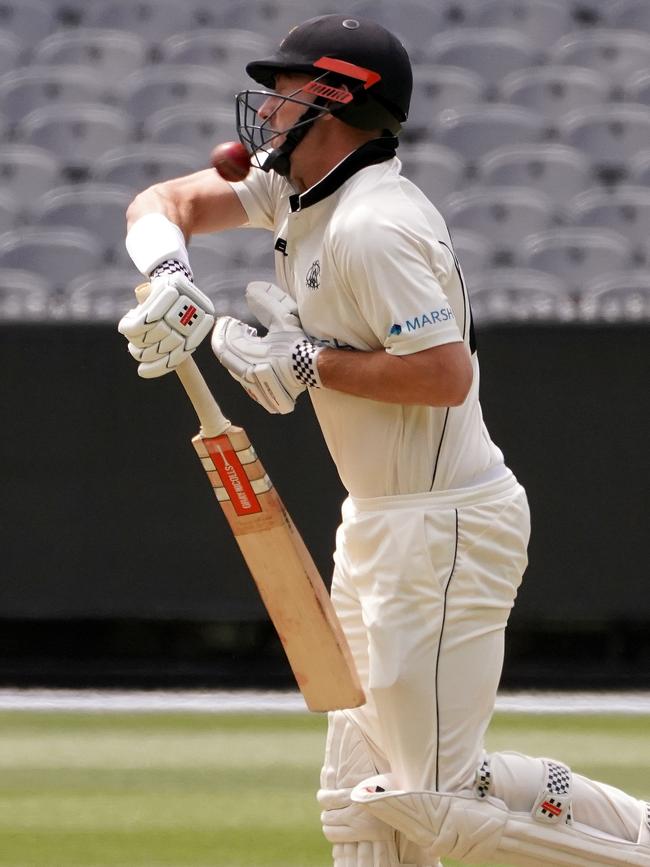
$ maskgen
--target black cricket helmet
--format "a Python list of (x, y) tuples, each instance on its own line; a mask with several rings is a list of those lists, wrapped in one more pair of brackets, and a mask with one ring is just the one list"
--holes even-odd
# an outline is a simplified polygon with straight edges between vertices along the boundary
[[(330, 113), (351, 126), (366, 130), (381, 129), (395, 136), (407, 119), (412, 89), (412, 69), (406, 49), (395, 36), (376, 22), (349, 15), (334, 14), (313, 18), (293, 28), (270, 58), (249, 62), (246, 68), (249, 75), (266, 89), (273, 91), (277, 72), (303, 73), (315, 76), (300, 91), (285, 98), (305, 105), (306, 111), (290, 131), (271, 130), (272, 123), (259, 122), (254, 96), (267, 97), (267, 91), (244, 91), (237, 96), (237, 122), (241, 140), (253, 153), (265, 147), (278, 132), (288, 133), (286, 142), (280, 149), (287, 158), (280, 165), (267, 162), (261, 167), (272, 168), (284, 175), (288, 169), (288, 157), (316, 118), (325, 113)], [(316, 97), (312, 103), (307, 95)]]

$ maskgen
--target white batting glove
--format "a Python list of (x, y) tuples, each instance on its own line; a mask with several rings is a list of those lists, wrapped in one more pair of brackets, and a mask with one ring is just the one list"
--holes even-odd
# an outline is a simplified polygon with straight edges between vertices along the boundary
[(303, 331), (298, 317), (295, 302), (278, 287), (269, 283), (255, 282), (248, 285), (245, 295), (250, 309), (269, 330), (265, 337), (259, 337), (256, 329), (232, 317), (219, 317), (212, 335), (212, 348), (218, 359), (242, 385), (252, 398), (258, 401), (268, 412), (285, 414), (294, 410), (296, 398), (308, 387), (320, 387), (321, 383), (317, 368), (317, 356), (321, 348), (313, 343)]
[(118, 325), (118, 331), (129, 340), (128, 351), (139, 362), (138, 373), (142, 378), (153, 378), (161, 376), (173, 370), (186, 360), (210, 331), (214, 322), (214, 307), (209, 298), (195, 286), (184, 273), (178, 271), (173, 273), (162, 273), (151, 279), (151, 292), (145, 301), (127, 312)]

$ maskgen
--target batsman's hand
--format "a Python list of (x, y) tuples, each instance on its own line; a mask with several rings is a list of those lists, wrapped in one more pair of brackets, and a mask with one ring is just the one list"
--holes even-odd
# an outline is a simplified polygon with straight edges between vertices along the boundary
[(231, 317), (219, 317), (212, 334), (212, 348), (218, 359), (251, 396), (269, 412), (285, 414), (293, 410), (298, 396), (308, 387), (321, 387), (317, 366), (317, 356), (321, 348), (311, 341), (301, 327), (295, 302), (277, 286), (264, 282), (254, 282), (247, 285), (246, 296), (249, 308), (268, 330), (267, 336), (260, 337), (255, 329), (245, 323)]
[(161, 376), (175, 369), (187, 359), (210, 331), (214, 323), (214, 307), (209, 298), (202, 292), (181, 272), (156, 276), (151, 281), (151, 290), (145, 301), (127, 312), (118, 323), (118, 331), (128, 339), (128, 351), (139, 362), (138, 373), (142, 378), (153, 378)]

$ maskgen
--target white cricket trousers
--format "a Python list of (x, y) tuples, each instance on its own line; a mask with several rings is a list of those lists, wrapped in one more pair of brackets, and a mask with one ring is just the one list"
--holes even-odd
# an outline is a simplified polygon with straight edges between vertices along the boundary
[(370, 499), (347, 498), (337, 536), (332, 596), (368, 698), (365, 706), (344, 712), (363, 734), (378, 772), (392, 771), (399, 789), (451, 791), (471, 786), (482, 755), (484, 736), (492, 715), (503, 662), (505, 627), (526, 565), (530, 520), (525, 490), (505, 467), (501, 478), (473, 487), (441, 492)]

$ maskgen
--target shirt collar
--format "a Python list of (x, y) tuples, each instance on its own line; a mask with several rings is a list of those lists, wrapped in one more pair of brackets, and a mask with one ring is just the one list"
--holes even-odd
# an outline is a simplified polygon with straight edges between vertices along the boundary
[(296, 212), (319, 202), (338, 190), (348, 179), (361, 169), (373, 165), (392, 159), (395, 155), (398, 144), (397, 137), (387, 136), (369, 141), (347, 156), (319, 181), (303, 193), (290, 195), (289, 200), (291, 213)]

